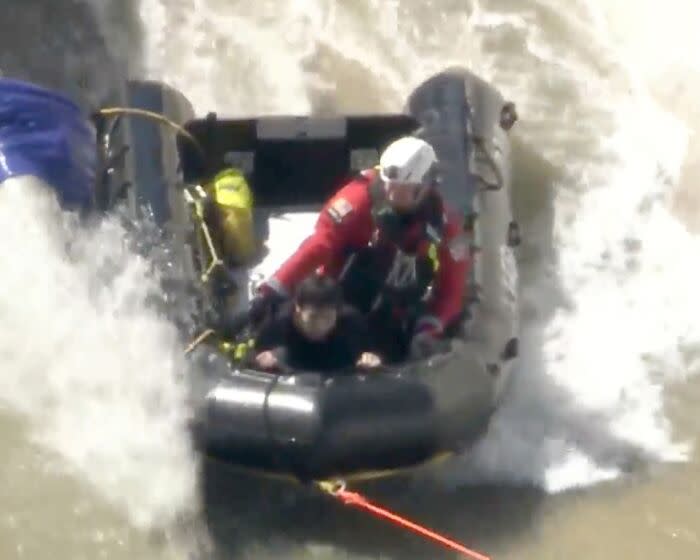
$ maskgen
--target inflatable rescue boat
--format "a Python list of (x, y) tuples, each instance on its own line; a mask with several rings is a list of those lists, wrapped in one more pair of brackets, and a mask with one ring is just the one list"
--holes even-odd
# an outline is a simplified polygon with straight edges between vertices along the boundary
[[(0, 154), (10, 163), (0, 170), (0, 182), (31, 174), (53, 187), (66, 205), (95, 213), (125, 207), (134, 218), (156, 223), (170, 249), (168, 266), (172, 277), (164, 291), (179, 283), (194, 310), (182, 336), (196, 341), (187, 349), (191, 370), (193, 412), (192, 435), (197, 448), (209, 457), (239, 467), (304, 480), (353, 479), (391, 473), (468, 449), (484, 431), (500, 400), (518, 354), (518, 278), (515, 254), (521, 237), (512, 213), (509, 130), (516, 119), (514, 107), (493, 87), (465, 69), (451, 68), (428, 79), (412, 92), (401, 114), (228, 118), (212, 113), (198, 120), (184, 95), (157, 82), (130, 82), (124, 87), (122, 107), (105, 107), (93, 114), (88, 128), (77, 107), (53, 93), (21, 82), (0, 79)], [(321, 205), (346, 181), (362, 169), (376, 165), (381, 150), (397, 136), (415, 133), (431, 143), (439, 157), (442, 175), (441, 193), (449, 205), (462, 214), (474, 261), (463, 319), (442, 352), (422, 361), (409, 361), (377, 371), (330, 377), (302, 370), (281, 376), (244, 367), (229, 350), (236, 341), (224, 341), (207, 329), (203, 318), (211, 308), (230, 304), (231, 296), (244, 306), (256, 283), (274, 270), (310, 232)], [(250, 238), (236, 244), (245, 255), (241, 262), (227, 258), (207, 215), (207, 201), (218, 181), (229, 177), (243, 189), (231, 203), (234, 224), (251, 219), (257, 250), (251, 249)], [(63, 177), (72, 168), (76, 176)]]

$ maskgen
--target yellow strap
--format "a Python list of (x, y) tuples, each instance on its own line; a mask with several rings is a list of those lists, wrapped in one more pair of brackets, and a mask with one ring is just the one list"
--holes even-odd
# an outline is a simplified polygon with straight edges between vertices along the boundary
[(439, 264), (438, 252), (437, 247), (435, 243), (431, 243), (428, 250), (428, 256), (431, 261), (433, 267), (433, 271), (436, 272), (438, 271), (440, 263)]
[(244, 359), (253, 347), (254, 345), (254, 341), (255, 340), (251, 339), (245, 342), (240, 343), (236, 346), (234, 354), (235, 359), (240, 360)]
[(255, 342), (253, 338), (238, 343), (226, 341), (220, 343), (219, 347), (221, 351), (236, 360), (241, 360), (245, 358), (248, 353), (253, 347)]
[[(348, 483), (356, 482), (360, 483), (412, 472), (420, 468), (424, 468), (435, 465), (444, 461), (455, 454), (449, 451), (437, 454), (421, 464), (409, 467), (372, 471), (362, 471), (341, 475), (337, 475), (329, 479), (313, 481), (315, 484), (325, 491), (335, 489), (342, 485), (343, 490)], [(299, 483), (299, 480), (291, 473), (278, 472), (252, 467), (244, 467), (229, 464), (229, 467), (235, 469), (266, 478), (288, 481), (294, 483)]]
[(363, 482), (396, 476), (414, 471), (420, 468), (423, 468), (440, 463), (451, 457), (454, 453), (450, 451), (446, 451), (435, 455), (420, 464), (413, 466), (390, 469), (361, 471), (338, 475), (348, 482)]
[(339, 480), (327, 481), (320, 481), (316, 483), (319, 488), (326, 493), (331, 495), (335, 495), (343, 491), (348, 487), (345, 481), (338, 479)]

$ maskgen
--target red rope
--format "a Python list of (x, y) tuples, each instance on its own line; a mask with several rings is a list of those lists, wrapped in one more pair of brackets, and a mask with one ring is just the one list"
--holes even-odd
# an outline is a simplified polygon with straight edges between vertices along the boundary
[(342, 501), (345, 505), (352, 505), (369, 511), (380, 517), (387, 519), (400, 526), (410, 530), (446, 547), (476, 560), (490, 560), (490, 558), (475, 551), (471, 550), (460, 544), (428, 529), (399, 516), (383, 508), (373, 504), (359, 494), (342, 489), (337, 489), (329, 493)]

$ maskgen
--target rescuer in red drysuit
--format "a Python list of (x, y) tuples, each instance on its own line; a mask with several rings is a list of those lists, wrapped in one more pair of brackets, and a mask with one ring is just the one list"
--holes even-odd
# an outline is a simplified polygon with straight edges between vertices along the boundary
[[(401, 360), (408, 351), (413, 358), (425, 357), (434, 352), (444, 331), (459, 319), (464, 309), (467, 277), (471, 264), (468, 241), (460, 219), (445, 206), (437, 188), (437, 158), (431, 144), (414, 137), (403, 137), (391, 143), (382, 154), (377, 168), (364, 171), (341, 188), (322, 208), (313, 232), (273, 275), (262, 284), (250, 310), (251, 320), (257, 321), (291, 293), (296, 285), (317, 269), (340, 280), (346, 301), (369, 315), (378, 352), (389, 361)], [(430, 286), (430, 293), (426, 302), (424, 297)]]

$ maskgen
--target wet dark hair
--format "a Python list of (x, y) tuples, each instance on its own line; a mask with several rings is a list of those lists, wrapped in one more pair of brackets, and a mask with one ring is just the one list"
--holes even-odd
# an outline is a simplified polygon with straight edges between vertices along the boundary
[(309, 305), (317, 307), (339, 307), (342, 302), (342, 292), (338, 282), (328, 276), (313, 274), (302, 281), (296, 290), (294, 300), (297, 305), (301, 306), (305, 306)]

